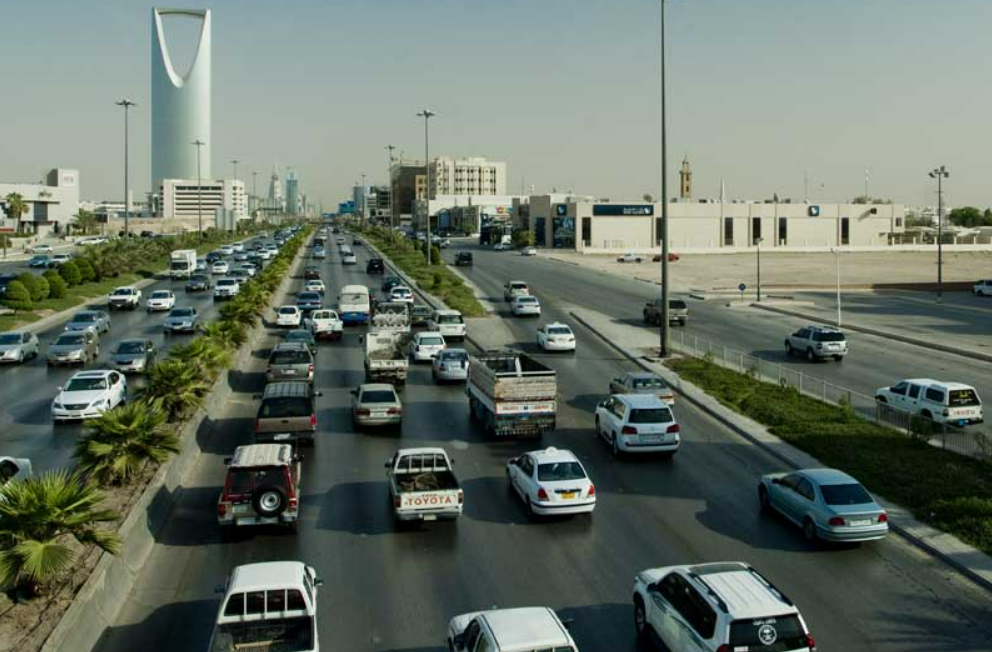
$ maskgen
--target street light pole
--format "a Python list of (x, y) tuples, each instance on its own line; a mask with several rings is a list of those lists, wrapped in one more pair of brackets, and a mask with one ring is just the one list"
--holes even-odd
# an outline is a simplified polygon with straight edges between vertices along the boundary
[(362, 200), (362, 226), (366, 226), (368, 219), (368, 195), (366, 183), (366, 173), (361, 173), (362, 182), (361, 186)]
[(756, 295), (757, 302), (761, 302), (761, 263), (760, 259), (761, 245), (763, 238), (755, 238), (757, 257), (757, 272)]
[(201, 164), (201, 147), (207, 144), (203, 141), (198, 139), (190, 143), (197, 147), (197, 172), (198, 216), (198, 225), (199, 239), (202, 243), (203, 237), (202, 212), (202, 187)]
[(942, 165), (929, 173), (930, 178), (936, 178), (938, 183), (938, 209), (937, 213), (938, 219), (938, 278), (937, 303), (942, 303), (942, 216), (943, 212), (942, 205), (942, 180), (949, 177), (949, 173), (945, 166)]
[(662, 215), (660, 236), (662, 241), (661, 254), (661, 316), (660, 357), (667, 357), (671, 354), (670, 346), (669, 299), (670, 294), (669, 271), (669, 229), (667, 191), (667, 145), (666, 90), (665, 35), (665, 0), (660, 0), (660, 44), (661, 120), (661, 209)]
[(257, 177), (258, 171), (253, 169), (252, 173), (253, 179), (253, 186), (252, 195), (253, 199), (252, 214), (253, 225), (254, 227), (257, 214), (258, 206), (257, 183)]
[(393, 227), (398, 226), (393, 216), (393, 208), (394, 204), (393, 199), (393, 193), (391, 175), (391, 168), (394, 160), (393, 153), (396, 147), (390, 144), (384, 148), (387, 149), (389, 157), (389, 164), (387, 168), (387, 185), (389, 188), (390, 216), (390, 226)]
[(125, 230), (125, 240), (130, 236), (129, 229), (129, 154), (129, 122), (128, 120), (130, 107), (138, 105), (127, 99), (122, 99), (114, 104), (124, 107), (125, 120), (124, 147), (124, 183), (125, 189), (124, 204)]
[(836, 305), (837, 315), (836, 319), (838, 328), (842, 327), (842, 316), (841, 293), (841, 279), (840, 250), (836, 248), (831, 248), (831, 253), (835, 254), (836, 262)]
[(425, 193), (426, 230), (427, 240), (427, 265), (431, 265), (432, 242), (431, 238), (430, 211), (429, 205), (430, 197), (430, 180), (429, 157), (429, 119), (437, 114), (426, 108), (416, 115), (424, 118), (425, 130), (425, 180), (426, 184)]

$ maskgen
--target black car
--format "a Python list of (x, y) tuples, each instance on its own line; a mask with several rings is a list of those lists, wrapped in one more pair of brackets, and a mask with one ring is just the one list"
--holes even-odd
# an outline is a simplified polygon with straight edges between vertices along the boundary
[(455, 266), (473, 266), (473, 254), (470, 252), (460, 252), (456, 255), (455, 262)]
[(380, 258), (372, 258), (368, 260), (366, 267), (366, 273), (371, 274), (383, 274), (385, 269), (383, 260)]
[(320, 268), (315, 265), (307, 265), (304, 270), (304, 280), (320, 280)]
[(212, 251), (206, 255), (205, 259), (208, 264), (212, 264), (217, 261), (223, 259), (223, 254), (218, 251)]
[(185, 285), (185, 292), (189, 292), (206, 291), (211, 289), (210, 281), (208, 276), (201, 274), (195, 274), (190, 277)]
[(16, 280), (17, 276), (10, 274), (0, 274), (0, 297), (6, 293), (7, 287), (11, 281)]
[(403, 285), (403, 281), (397, 276), (387, 276), (383, 281), (380, 288), (382, 292), (387, 294), (395, 287), (399, 285)]

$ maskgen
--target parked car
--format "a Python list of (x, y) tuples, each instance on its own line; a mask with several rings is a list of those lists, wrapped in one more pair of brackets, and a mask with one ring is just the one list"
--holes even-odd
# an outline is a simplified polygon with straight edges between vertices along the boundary
[(532, 451), (512, 459), (507, 463), (506, 472), (511, 488), (524, 503), (528, 514), (533, 516), (568, 515), (593, 512), (596, 504), (595, 486), (589, 478), (582, 464), (571, 451), (549, 447), (542, 450)]
[(992, 296), (992, 279), (978, 280), (973, 286), (973, 293), (977, 296)]
[(473, 266), (473, 254), (470, 252), (457, 252), (455, 259), (455, 266)]
[(514, 316), (540, 316), (541, 312), (540, 302), (536, 297), (527, 295), (525, 296), (517, 296), (511, 302), (511, 311)]
[[(294, 454), (290, 444), (253, 444), (237, 447), (232, 457), (227, 460), (227, 474), (217, 506), (217, 519), (224, 538), (228, 537), (232, 528), (263, 525), (280, 525), (295, 534), (297, 530), (301, 496), (301, 471), (300, 458)], [(234, 650), (243, 649), (237, 645)]]
[(316, 356), (317, 352), (316, 342), (310, 330), (303, 328), (285, 331), (283, 335), (283, 342), (295, 342), (305, 344), (308, 348), (313, 356)]
[(110, 316), (104, 311), (86, 310), (75, 314), (65, 327), (65, 331), (91, 331), (98, 335), (108, 332), (110, 328)]
[(64, 364), (76, 364), (82, 366), (95, 360), (99, 354), (99, 338), (95, 331), (90, 330), (63, 332), (49, 345), (46, 358), (48, 366), (54, 366)]
[(647, 394), (615, 394), (598, 404), (595, 414), (596, 434), (612, 445), (613, 453), (616, 457), (623, 453), (662, 453), (671, 456), (677, 452), (680, 442), (680, 428), (670, 407), (656, 396)]
[(628, 372), (611, 380), (609, 388), (609, 394), (648, 394), (656, 396), (669, 405), (673, 405), (675, 401), (674, 392), (662, 378), (656, 374), (648, 372)]
[(236, 278), (227, 277), (217, 280), (213, 290), (213, 298), (215, 301), (232, 298), (240, 292), (240, 281)]
[(391, 426), (397, 429), (401, 427), (403, 412), (402, 403), (392, 384), (382, 383), (367, 383), (360, 386), (352, 391), (352, 408), (353, 424), (356, 430), (372, 426)]
[(717, 562), (701, 564), (672, 566), (643, 570), (635, 577), (633, 589), (634, 624), (640, 641), (658, 640), (669, 650), (691, 650), (695, 652), (764, 651), (815, 652), (816, 645), (795, 603), (750, 565), (739, 562)]
[(149, 313), (155, 311), (163, 311), (170, 310), (175, 307), (176, 300), (174, 293), (170, 290), (157, 290), (153, 291), (146, 302), (146, 309)]
[(276, 314), (275, 325), (279, 327), (299, 328), (302, 322), (303, 314), (301, 310), (296, 305), (283, 305), (276, 310)]
[(113, 289), (108, 298), (108, 307), (112, 310), (121, 310), (123, 309), (134, 310), (140, 306), (142, 291), (134, 286), (124, 286)]
[(211, 284), (209, 279), (206, 275), (200, 274), (193, 274), (185, 284), (185, 291), (188, 293), (202, 291), (206, 291), (211, 289)]
[[(679, 254), (672, 253), (668, 253), (668, 262), (677, 262), (680, 258)], [(655, 254), (652, 258), (652, 262), (661, 262), (662, 258), (661, 254)]]
[(163, 323), (163, 327), (166, 334), (180, 332), (195, 332), (198, 324), (198, 314), (195, 308), (189, 307), (181, 307), (177, 308), (173, 308), (166, 317)]
[(840, 542), (861, 542), (881, 539), (888, 534), (888, 517), (886, 512), (860, 483), (848, 474), (832, 469), (807, 469), (798, 471), (766, 474), (761, 477), (758, 488), (759, 503), (763, 509), (777, 511), (802, 529), (808, 541), (820, 539)]
[(366, 274), (383, 274), (385, 270), (384, 261), (380, 258), (372, 258), (367, 261), (366, 268)]
[(537, 328), (537, 343), (540, 348), (546, 352), (557, 351), (570, 351), (574, 352), (576, 349), (576, 342), (574, 334), (568, 325), (558, 322), (553, 322)]
[(617, 262), (622, 263), (639, 263), (643, 262), (643, 257), (636, 255), (632, 253), (625, 253), (617, 258)]
[(315, 291), (302, 291), (297, 294), (296, 301), (296, 307), (304, 314), (321, 309), (323, 304), (323, 300), (321, 294)]
[(273, 348), (269, 356), (266, 373), (267, 383), (279, 380), (302, 380), (312, 384), (314, 376), (314, 358), (307, 346), (299, 343), (280, 343)]
[(0, 334), (0, 363), (22, 363), (26, 360), (36, 358), (39, 352), (39, 340), (35, 334), (27, 331), (11, 331)]
[(521, 650), (547, 652), (578, 652), (578, 648), (565, 625), (552, 609), (544, 607), (528, 607), (524, 608), (497, 609), (463, 614), (452, 618), (448, 625), (446, 636), (447, 649), (451, 652), (516, 652)]
[(157, 353), (154, 343), (149, 339), (127, 339), (120, 341), (114, 349), (110, 352), (109, 363), (112, 368), (122, 373), (143, 373), (154, 364)]
[(78, 372), (69, 379), (64, 386), (60, 387), (52, 405), (52, 416), (55, 423), (64, 421), (94, 418), (124, 402), (126, 397), (126, 379), (120, 372), (112, 370), (92, 370)]
[(520, 255), (528, 257), (537, 255), (537, 248), (530, 246), (520, 249)]
[(527, 283), (522, 281), (508, 281), (504, 286), (503, 292), (504, 300), (508, 302), (519, 296), (527, 296), (531, 294)]
[(962, 383), (939, 381), (931, 379), (907, 379), (889, 387), (884, 387), (876, 390), (875, 397), (876, 402), (939, 423), (960, 426), (983, 423), (983, 409), (981, 400), (976, 390), (972, 387)]
[(800, 329), (785, 339), (785, 351), (788, 356), (797, 354), (805, 356), (809, 362), (813, 362), (831, 357), (837, 361), (842, 361), (849, 351), (845, 335), (841, 330), (832, 327), (812, 325)]
[(315, 406), (315, 397), (322, 396), (320, 392), (313, 391), (312, 385), (304, 380), (269, 382), (261, 395), (255, 397), (261, 400), (254, 424), (254, 442), (283, 442), (314, 446), (317, 427), (317, 414)]
[(446, 347), (446, 343), (444, 337), (438, 332), (425, 331), (414, 334), (410, 342), (409, 349), (409, 355), (412, 362), (429, 362)]

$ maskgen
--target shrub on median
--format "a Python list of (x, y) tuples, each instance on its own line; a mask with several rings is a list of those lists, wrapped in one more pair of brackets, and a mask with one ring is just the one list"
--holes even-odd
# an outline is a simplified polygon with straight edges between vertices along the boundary
[(122, 485), (132, 480), (147, 462), (161, 463), (167, 460), (170, 454), (179, 452), (179, 442), (175, 432), (166, 427), (166, 414), (159, 404), (140, 401), (119, 406), (86, 423), (86, 434), (77, 442), (75, 454), (80, 470), (103, 485)]
[(25, 312), (33, 309), (33, 304), (30, 293), (23, 283), (18, 280), (13, 280), (8, 285), (5, 293), (3, 297), (3, 304), (10, 308), (16, 312)]
[(82, 282), (82, 275), (75, 261), (67, 261), (59, 267), (58, 272), (69, 287), (72, 287), (78, 285)]
[(68, 290), (68, 287), (64, 279), (60, 276), (58, 271), (54, 270), (48, 270), (43, 275), (47, 281), (49, 288), (49, 293), (48, 297), (52, 299), (60, 299), (65, 297)]

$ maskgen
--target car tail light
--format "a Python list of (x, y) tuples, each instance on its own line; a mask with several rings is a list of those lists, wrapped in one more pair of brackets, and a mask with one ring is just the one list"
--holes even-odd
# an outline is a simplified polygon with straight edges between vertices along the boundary
[(811, 652), (816, 652), (816, 647), (814, 639), (812, 635), (807, 633), (806, 638), (807, 645), (810, 651)]
[(596, 493), (595, 486), (592, 484), (590, 484), (587, 495), (589, 496), (587, 497), (594, 497)]
[(311, 428), (316, 429), (316, 418), (315, 414), (311, 414), (310, 417)]
[(359, 408), (355, 410), (355, 414), (359, 416), (369, 416), (371, 413), (369, 409), (363, 408)]
[(621, 430), (621, 434), (628, 435), (634, 435), (639, 434), (637, 430), (634, 426), (624, 425)]
[(288, 502), (288, 506), (291, 508), (295, 508), (297, 505), (297, 500), (295, 497), (291, 497)]
[(887, 523), (888, 520), (887, 513), (884, 512), (878, 516), (877, 521), (879, 523)]
[(314, 371), (314, 366), (315, 365), (311, 364), (309, 365), (308, 366), (308, 373), (312, 374)]
[(464, 494), (462, 490), (459, 490), (458, 495), (458, 504), (461, 505), (464, 503)]
[(401, 415), (402, 413), (402, 409), (400, 408), (390, 408), (386, 411), (388, 415)]
[(945, 408), (944, 408), (942, 412), (942, 415), (946, 417), (950, 415), (950, 413), (949, 409)]
[(844, 518), (837, 516), (839, 517), (833, 517), (828, 520), (828, 525), (833, 526), (842, 526), (846, 524)]
[(722, 644), (717, 648), (716, 652), (731, 652), (731, 646), (728, 644)]
[(398, 494), (394, 496), (394, 507), (399, 508), (401, 505), (401, 498), (399, 494)]
[(256, 433), (259, 431), (260, 423), (259, 419), (257, 417), (254, 423), (254, 432)]
[(680, 432), (680, 426), (677, 424), (673, 424), (668, 427), (666, 432), (669, 434), (678, 433)]
[(549, 495), (543, 487), (539, 487), (537, 494), (538, 500), (543, 501), (549, 501)]
[(218, 517), (225, 517), (227, 510), (227, 503), (218, 503), (217, 510)]

